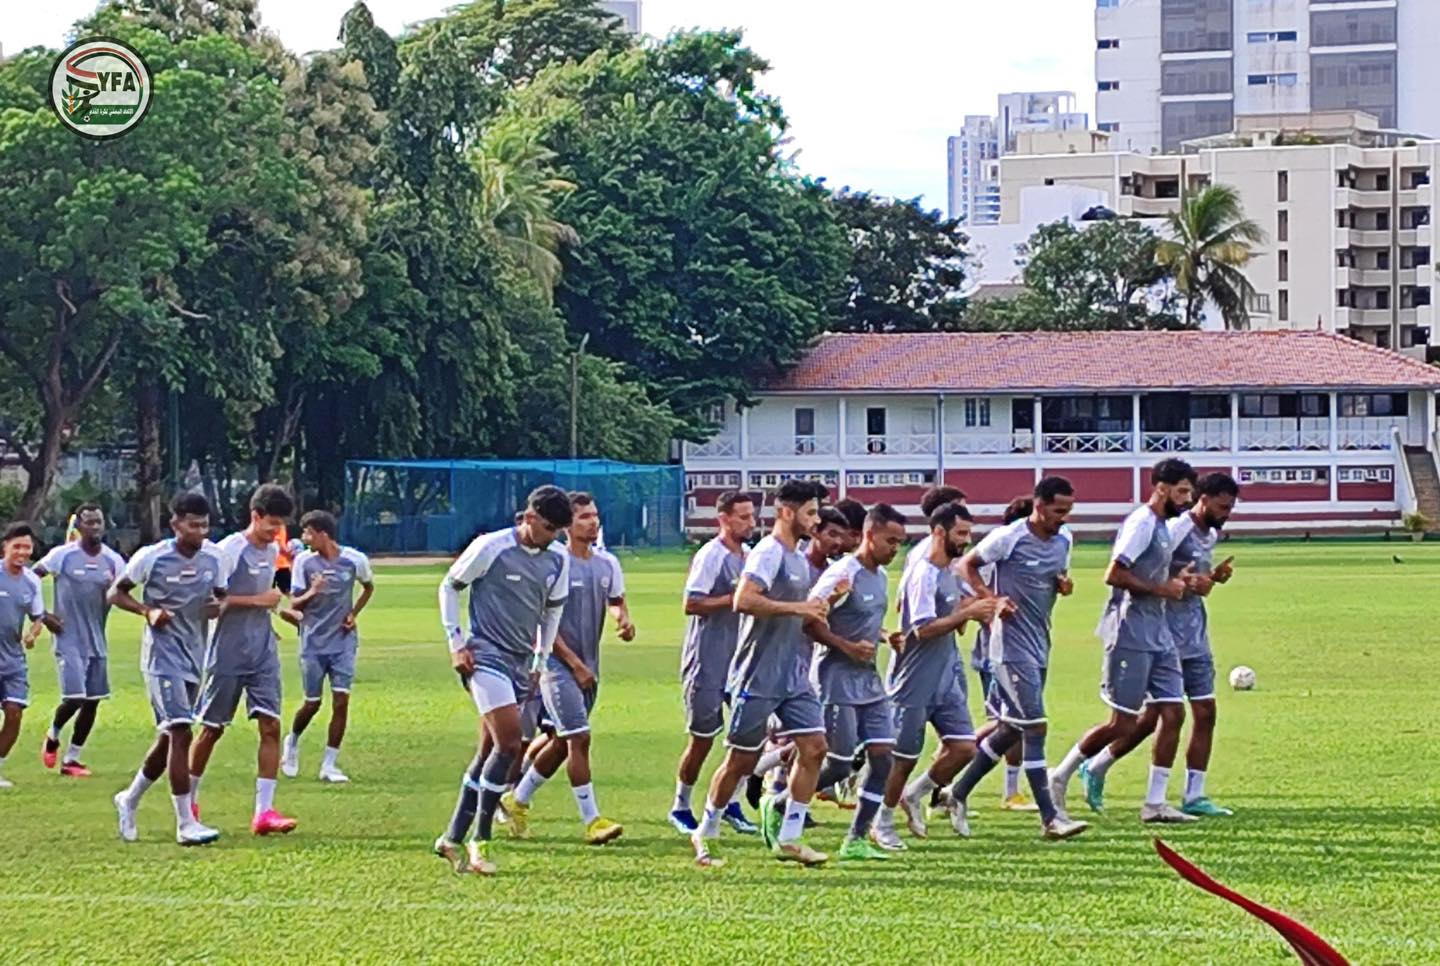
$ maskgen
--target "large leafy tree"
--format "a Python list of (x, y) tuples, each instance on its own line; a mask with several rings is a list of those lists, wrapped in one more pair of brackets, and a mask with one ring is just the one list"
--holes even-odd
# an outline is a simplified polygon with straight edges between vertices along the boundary
[(1219, 310), (1227, 328), (1244, 330), (1249, 324), (1249, 307), (1256, 291), (1243, 272), (1254, 256), (1254, 247), (1265, 242), (1266, 234), (1258, 224), (1245, 216), (1238, 192), (1229, 185), (1211, 185), (1184, 196), (1179, 212), (1167, 216), (1170, 237), (1160, 243), (1157, 250), (1158, 262), (1173, 274), (1175, 285), (1184, 302), (1184, 317), (1187, 324), (1198, 327), (1206, 302), (1213, 303)]
[(962, 327), (965, 305), (962, 294), (965, 278), (963, 261), (967, 239), (959, 222), (942, 218), (938, 211), (921, 209), (917, 199), (904, 202), (846, 189), (831, 198), (835, 217), (849, 239), (850, 251), (843, 306), (832, 327), (837, 330), (872, 332), (946, 331)]

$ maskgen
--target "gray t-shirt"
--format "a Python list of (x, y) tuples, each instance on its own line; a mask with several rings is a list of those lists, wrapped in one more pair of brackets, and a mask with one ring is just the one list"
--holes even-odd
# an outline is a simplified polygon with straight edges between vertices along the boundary
[[(599, 676), (599, 649), (608, 605), (623, 598), (625, 592), (623, 575), (618, 558), (602, 548), (594, 547), (588, 560), (567, 551), (569, 572), (569, 588), (560, 623), (558, 635), (569, 649), (577, 655), (591, 672)], [(550, 671), (570, 674), (569, 668), (552, 654), (547, 663)]]
[[(278, 639), (272, 626), (270, 610), (256, 607), (227, 607), (215, 622), (206, 652), (205, 667), (207, 674), (230, 675), (250, 674), (278, 665)], [(225, 536), (216, 546), (230, 570), (225, 592), (228, 597), (260, 595), (273, 587), (278, 548), (274, 542), (261, 547), (252, 543), (244, 531)]]
[(323, 578), (321, 590), (303, 609), (300, 627), (300, 657), (332, 656), (352, 652), (358, 647), (358, 634), (355, 630), (345, 631), (343, 621), (353, 610), (355, 584), (373, 584), (373, 570), (366, 554), (346, 546), (340, 546), (338, 555), (332, 562), (313, 550), (304, 550), (295, 557), (292, 573), (290, 594), (294, 597), (305, 593), (317, 579)]
[(200, 683), (207, 621), (205, 609), (212, 599), (223, 595), (230, 576), (228, 563), (215, 544), (208, 541), (190, 557), (181, 553), (175, 540), (169, 539), (140, 549), (129, 561), (122, 576), (143, 589), (141, 600), (146, 607), (165, 609), (172, 614), (172, 620), (160, 628), (151, 627), (147, 622), (142, 633), (141, 670), (149, 675), (178, 677), (187, 682)]
[[(885, 569), (868, 570), (853, 554), (842, 557), (826, 569), (810, 592), (811, 598), (827, 599), (842, 581), (850, 582), (850, 592), (829, 611), (828, 623), (832, 632), (848, 641), (882, 644), (882, 629), (888, 606), (888, 578)], [(838, 705), (860, 705), (885, 699), (886, 693), (874, 661), (860, 662), (839, 651), (817, 645), (811, 674), (823, 703)]]
[(553, 543), (542, 551), (520, 543), (518, 531), (514, 528), (477, 536), (450, 568), (445, 579), (456, 587), (470, 587), (468, 647), (472, 650), (476, 665), (508, 676), (518, 688), (528, 685), (530, 663), (539, 645), (538, 637), (547, 609), (563, 607), (568, 591), (569, 554), (563, 546)]
[(906, 640), (903, 650), (892, 659), (889, 670), (888, 690), (895, 705), (909, 707), (930, 707), (938, 703), (940, 697), (954, 687), (959, 675), (959, 664), (956, 634), (952, 632), (923, 640), (916, 637), (915, 632), (921, 625), (954, 612), (962, 596), (960, 583), (949, 568), (942, 569), (926, 559), (915, 563), (901, 587), (901, 628)]
[[(1170, 567), (1170, 576), (1176, 576), (1188, 566), (1193, 565), (1195, 574), (1211, 575), (1213, 567), (1212, 555), (1218, 541), (1219, 531), (1212, 529), (1202, 529), (1193, 513), (1188, 512), (1168, 522), (1169, 535), (1174, 549)], [(1204, 658), (1211, 656), (1211, 645), (1208, 635), (1208, 622), (1205, 601), (1203, 597), (1187, 591), (1182, 601), (1167, 601), (1166, 614), (1170, 633), (1182, 659)]]
[(978, 560), (994, 568), (988, 582), (996, 594), (1012, 599), (1017, 611), (1004, 621), (1000, 633), (992, 637), (989, 627), (981, 627), (981, 641), (990, 664), (1003, 663), (1047, 668), (1051, 644), (1051, 617), (1058, 593), (1057, 580), (1069, 570), (1072, 536), (1064, 527), (1055, 536), (1043, 538), (1034, 533), (1025, 518), (992, 531), (976, 546)]
[(102, 544), (95, 555), (86, 552), (80, 542), (62, 544), (52, 549), (35, 566), (54, 581), (54, 612), (63, 623), (63, 629), (54, 642), (55, 653), (79, 664), (94, 658), (107, 658), (106, 626), (109, 608), (107, 591), (125, 568), (125, 562), (119, 553)]
[[(1161, 653), (1174, 649), (1165, 614), (1165, 599), (1155, 595), (1134, 595), (1119, 588), (1113, 588), (1096, 632), (1108, 647), (1121, 647), (1131, 650)], [(1125, 566), (1140, 579), (1157, 584), (1168, 580), (1173, 548), (1167, 527), (1148, 505), (1141, 505), (1127, 517), (1116, 539), (1111, 560)]]
[[(724, 690), (738, 640), (740, 615), (728, 608), (705, 616), (689, 615), (681, 656), (680, 678), (687, 688), (695, 690)], [(702, 546), (692, 559), (683, 592), (687, 598), (703, 598), (724, 595), (732, 597), (745, 563), (744, 552), (732, 552), (718, 536)]]
[[(759, 617), (742, 614), (731, 680), (731, 693), (739, 696), (788, 697), (811, 692), (808, 678), (812, 647), (799, 616)], [(798, 551), (788, 550), (774, 535), (766, 535), (747, 557), (741, 578), (754, 581), (768, 599), (784, 602), (805, 601), (811, 587), (809, 563)]]
[(39, 578), (30, 570), (22, 568), (19, 573), (13, 574), (0, 564), (0, 675), (22, 674), (26, 668), (26, 658), (22, 640), (26, 616), (36, 621), (45, 614), (43, 592)]

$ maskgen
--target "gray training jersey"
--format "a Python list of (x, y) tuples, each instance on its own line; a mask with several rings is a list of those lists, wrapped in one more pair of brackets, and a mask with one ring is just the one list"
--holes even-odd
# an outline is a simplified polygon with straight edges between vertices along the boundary
[[(810, 693), (809, 670), (812, 648), (799, 616), (758, 617), (742, 614), (731, 680), (732, 692), (738, 696), (785, 697)], [(768, 535), (759, 542), (746, 559), (741, 578), (753, 581), (770, 600), (785, 602), (805, 601), (811, 587), (809, 562), (797, 551), (788, 549), (774, 535)]]
[(1013, 600), (1017, 612), (1005, 620), (1000, 634), (993, 639), (988, 626), (981, 629), (981, 640), (990, 665), (1001, 663), (1047, 668), (1051, 644), (1051, 617), (1058, 593), (1057, 580), (1069, 570), (1072, 538), (1068, 529), (1062, 528), (1055, 536), (1043, 538), (1034, 533), (1026, 519), (1020, 519), (991, 532), (977, 545), (976, 552), (981, 562), (994, 568), (988, 582), (995, 593)]
[(175, 540), (169, 539), (140, 549), (129, 561), (122, 576), (143, 589), (141, 600), (146, 607), (166, 609), (173, 619), (161, 628), (151, 627), (147, 622), (142, 633), (141, 670), (148, 675), (177, 677), (197, 685), (201, 679), (201, 660), (205, 646), (206, 607), (216, 595), (222, 596), (229, 578), (228, 565), (215, 544), (207, 542), (190, 557), (181, 553)]
[[(272, 627), (270, 610), (256, 607), (225, 607), (214, 625), (206, 652), (205, 669), (208, 674), (237, 675), (254, 673), (278, 663), (278, 639)], [(226, 592), (228, 596), (256, 596), (270, 590), (274, 585), (278, 546), (273, 542), (260, 548), (251, 542), (245, 531), (226, 536), (216, 545), (229, 570)]]
[(928, 559), (916, 562), (901, 586), (901, 629), (905, 636), (905, 644), (902, 651), (891, 660), (888, 687), (890, 695), (896, 706), (928, 707), (936, 703), (937, 697), (953, 687), (960, 671), (955, 631), (921, 641), (914, 635), (917, 628), (933, 620), (950, 615), (958, 605), (962, 596), (960, 583), (949, 568), (941, 569)]
[(55, 653), (76, 662), (107, 657), (106, 623), (110, 607), (107, 602), (108, 589), (124, 570), (125, 562), (119, 553), (102, 544), (94, 555), (88, 553), (79, 542), (56, 546), (35, 565), (54, 580), (54, 612), (64, 624), (54, 643)]
[(300, 629), (300, 657), (332, 656), (353, 652), (358, 646), (358, 635), (355, 630), (345, 631), (343, 623), (353, 610), (355, 584), (373, 584), (373, 573), (368, 557), (360, 551), (342, 545), (335, 560), (328, 560), (316, 551), (305, 549), (294, 558), (290, 592), (292, 597), (302, 595), (318, 580), (322, 579), (320, 592), (303, 608)]
[[(727, 685), (727, 677), (737, 644), (741, 616), (728, 608), (705, 616), (689, 615), (681, 657), (680, 677), (686, 687), (695, 690), (724, 691)], [(686, 598), (703, 598), (724, 595), (732, 597), (745, 563), (744, 552), (731, 552), (719, 537), (715, 537), (701, 547), (692, 559), (684, 588)]]
[(522, 545), (517, 528), (477, 536), (450, 568), (445, 578), (453, 587), (470, 587), (468, 646), (474, 654), (476, 665), (507, 675), (517, 687), (528, 684), (529, 665), (538, 645), (538, 634), (548, 608), (558, 608), (564, 605), (568, 591), (569, 551), (555, 543), (542, 550)]
[[(1212, 555), (1219, 536), (1219, 530), (1202, 528), (1192, 512), (1187, 512), (1169, 522), (1168, 529), (1173, 548), (1169, 575), (1176, 576), (1188, 566), (1193, 565), (1195, 574), (1209, 575), (1213, 569)], [(1182, 659), (1204, 658), (1211, 655), (1205, 599), (1188, 591), (1181, 601), (1167, 601), (1166, 614), (1170, 633)]]
[[(581, 558), (566, 550), (569, 572), (568, 591), (559, 627), (559, 637), (598, 678), (599, 664), (599, 650), (608, 604), (625, 596), (624, 579), (618, 559), (606, 550), (594, 546), (590, 558)], [(553, 654), (547, 663), (551, 670), (569, 673), (569, 668)]]
[[(869, 570), (852, 554), (838, 560), (825, 570), (809, 594), (816, 599), (828, 598), (842, 581), (849, 581), (850, 592), (829, 611), (828, 624), (833, 633), (848, 641), (881, 644), (882, 630), (888, 606), (888, 578), (884, 568)], [(837, 650), (817, 645), (812, 674), (822, 702), (835, 705), (862, 705), (885, 699), (886, 693), (874, 662), (860, 662)]]
[[(1113, 587), (1097, 632), (1107, 647), (1121, 647), (1138, 651), (1162, 653), (1173, 649), (1165, 614), (1165, 599), (1154, 595), (1136, 595)], [(1142, 580), (1157, 584), (1168, 580), (1173, 548), (1167, 527), (1147, 505), (1141, 505), (1127, 517), (1115, 541), (1111, 560), (1123, 565)]]
[(36, 621), (45, 614), (42, 586), (39, 579), (31, 570), (23, 568), (16, 574), (11, 573), (0, 564), (0, 676), (24, 672), (27, 665), (22, 639), (26, 616)]

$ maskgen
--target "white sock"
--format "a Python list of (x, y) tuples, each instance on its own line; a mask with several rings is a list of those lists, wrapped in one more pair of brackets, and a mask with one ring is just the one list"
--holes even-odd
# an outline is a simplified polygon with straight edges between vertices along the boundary
[(742, 802), (745, 790), (746, 781), (742, 781), (737, 784), (731, 797), (730, 804), (737, 805)]
[(48, 738), (52, 741), (59, 742), (61, 733), (60, 728), (53, 724), (53, 721), (47, 733)]
[(923, 774), (910, 782), (904, 789), (904, 797), (908, 799), (922, 799), (937, 787), (937, 783), (932, 779), (928, 770)]
[(277, 781), (273, 779), (257, 778), (256, 783), (255, 806), (255, 814), (258, 815), (273, 808), (273, 802)]
[(1157, 805), (1164, 804), (1166, 800), (1168, 783), (1172, 769), (1165, 767), (1161, 767), (1152, 765), (1150, 769), (1149, 789), (1146, 800), (1146, 805)]
[(1012, 766), (1007, 764), (1005, 771), (1005, 790), (1004, 794), (1006, 799), (1012, 798), (1020, 793), (1020, 782), (1022, 771), (1021, 766)]
[(1086, 759), (1077, 742), (1051, 773), (1052, 779), (1059, 781), (1062, 785), (1067, 784), (1081, 763)]
[(718, 838), (720, 834), (720, 827), (724, 809), (723, 806), (716, 806), (707, 802), (702, 818), (700, 830), (702, 836), (706, 838)]
[(172, 794), (172, 801), (174, 806), (178, 828), (184, 828), (194, 821), (191, 809), (191, 792), (181, 795)]
[(516, 802), (521, 805), (528, 805), (536, 792), (547, 780), (546, 776), (541, 775), (532, 764), (526, 771), (515, 788), (514, 795)]
[(778, 837), (780, 843), (792, 842), (800, 838), (804, 829), (805, 819), (809, 811), (809, 804), (792, 801), (788, 802)]
[(691, 797), (694, 786), (677, 780), (674, 801), (672, 807), (672, 811), (689, 811), (691, 808)]
[(1088, 765), (1089, 772), (1097, 777), (1103, 777), (1116, 760), (1115, 756), (1111, 752), (1108, 745), (1089, 760)]
[(5, 760), (6, 760), (4, 756), (0, 756), (0, 769), (3, 769), (3, 767)]
[(143, 795), (154, 782), (145, 776), (143, 770), (137, 772), (126, 793), (128, 804), (132, 809), (137, 808)]
[(300, 736), (298, 733), (292, 732), (285, 737), (285, 749), (287, 752), (298, 747)]
[(190, 782), (190, 787), (189, 795), (192, 801), (198, 801), (198, 793), (203, 775), (198, 775), (192, 774), (189, 776)]
[(894, 808), (882, 804), (877, 812), (874, 824), (876, 827), (886, 830), (894, 830)]
[(1206, 773), (1202, 770), (1187, 769), (1183, 802), (1187, 803), (1192, 802), (1204, 797), (1205, 793), (1204, 789)]
[(79, 761), (83, 750), (83, 746), (71, 743), (63, 759), (63, 763), (73, 763)]
[(593, 789), (593, 784), (587, 783), (580, 786), (572, 786), (572, 792), (583, 823), (587, 826), (600, 816), (598, 805)]
[(321, 767), (323, 771), (329, 771), (335, 767), (339, 752), (339, 748), (327, 746), (325, 750), (324, 756)]
[(783, 758), (783, 748), (763, 753), (759, 758), (753, 770), (753, 774), (762, 777), (780, 764)]

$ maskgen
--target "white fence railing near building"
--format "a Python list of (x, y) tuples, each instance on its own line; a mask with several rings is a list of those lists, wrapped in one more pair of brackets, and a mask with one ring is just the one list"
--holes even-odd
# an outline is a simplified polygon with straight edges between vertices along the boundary
[(738, 458), (740, 454), (738, 437), (728, 436), (717, 436), (704, 443), (686, 442), (685, 447), (685, 457), (690, 458), (704, 459), (713, 458)]
[(1026, 454), (1034, 451), (1034, 434), (1029, 431), (1015, 431), (1010, 433), (998, 432), (983, 433), (967, 432), (947, 434), (945, 438), (945, 450), (946, 454), (963, 455)]
[(1120, 433), (1087, 433), (1043, 434), (1045, 452), (1078, 454), (1091, 453), (1119, 453), (1132, 451), (1132, 434), (1128, 432)]
[(1322, 451), (1330, 449), (1329, 431), (1290, 428), (1288, 429), (1242, 429), (1239, 435), (1239, 448), (1243, 451)]
[(1337, 437), (1339, 450), (1390, 450), (1400, 431), (1398, 427), (1393, 428), (1339, 429)]
[(934, 433), (921, 434), (851, 435), (846, 440), (846, 455), (878, 455), (901, 456), (935, 455), (937, 451), (937, 438)]
[(748, 456), (786, 456), (835, 455), (837, 451), (837, 438), (832, 435), (789, 435), (787, 436), (767, 436), (751, 437), (748, 446)]

